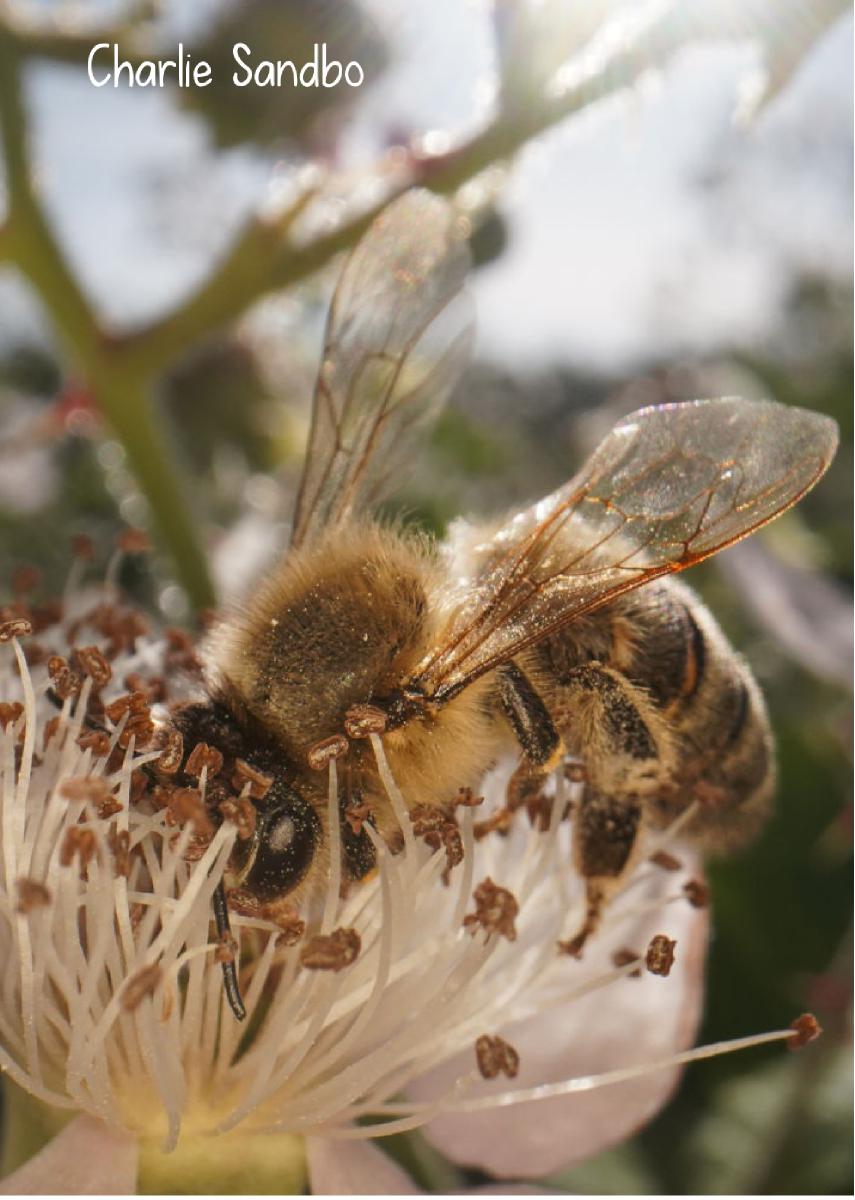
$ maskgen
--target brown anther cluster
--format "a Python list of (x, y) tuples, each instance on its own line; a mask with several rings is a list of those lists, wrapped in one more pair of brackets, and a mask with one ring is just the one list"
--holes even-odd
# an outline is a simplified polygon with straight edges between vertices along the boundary
[(387, 723), (387, 714), (378, 707), (367, 703), (355, 705), (348, 709), (345, 715), (344, 724), (345, 732), (350, 739), (366, 739), (372, 734), (380, 734), (385, 731)]
[(112, 660), (124, 651), (134, 653), (137, 638), (148, 633), (148, 625), (137, 609), (108, 603), (101, 603), (70, 625), (68, 632), (70, 642), (76, 642), (79, 631), (85, 627), (93, 628), (104, 640), (102, 651), (108, 659)]
[(71, 668), (68, 662), (63, 656), (53, 655), (48, 658), (47, 667), (54, 693), (62, 701), (78, 693), (83, 683), (83, 676)]
[(566, 760), (563, 766), (563, 774), (566, 781), (573, 783), (584, 783), (587, 779), (587, 772), (583, 763), (572, 760)]
[(81, 877), (86, 877), (89, 862), (94, 858), (97, 852), (97, 843), (93, 831), (76, 825), (66, 829), (59, 851), (59, 861), (61, 866), (71, 866), (76, 857), (79, 862)]
[(246, 763), (243, 759), (237, 758), (234, 763), (234, 768), (231, 781), (233, 786), (240, 792), (249, 784), (249, 796), (253, 799), (263, 799), (266, 795), (273, 783), (273, 778)]
[(475, 1047), (476, 1058), (479, 1071), (484, 1079), (491, 1080), (502, 1074), (509, 1078), (516, 1078), (519, 1068), (519, 1055), (513, 1046), (499, 1036), (482, 1035), (476, 1040)]
[(24, 708), (22, 704), (18, 702), (2, 702), (0, 705), (0, 727), (4, 730), (11, 724), (15, 723), (24, 713)]
[(692, 879), (685, 883), (683, 887), (683, 891), (690, 904), (695, 908), (702, 909), (708, 907), (709, 901), (709, 887), (701, 881), (696, 879)]
[(109, 753), (111, 741), (109, 736), (105, 731), (83, 730), (76, 739), (78, 747), (84, 750), (91, 749), (94, 758), (103, 758)]
[(125, 553), (135, 555), (149, 553), (152, 548), (151, 540), (144, 531), (133, 527), (129, 527), (118, 534), (116, 541), (117, 548)]
[(659, 850), (650, 856), (650, 861), (655, 865), (668, 872), (675, 872), (682, 869), (682, 864), (679, 859), (663, 850)]
[[(634, 963), (641, 963), (641, 957), (638, 953), (628, 948), (620, 948), (612, 954), (612, 963), (617, 968), (622, 968)], [(627, 973), (627, 976), (631, 978), (641, 978), (641, 971), (640, 966)]]
[(660, 934), (653, 937), (648, 946), (645, 957), (645, 964), (648, 971), (655, 975), (665, 977), (669, 975), (675, 959), (674, 953), (676, 942), (665, 935)]
[[(185, 862), (196, 862), (202, 859), (210, 845), (211, 839), (210, 835), (199, 835), (193, 832), (188, 840), (182, 856)], [(172, 838), (170, 844), (174, 847), (180, 837), (176, 833)]]
[(126, 830), (118, 830), (111, 828), (108, 833), (108, 843), (113, 859), (113, 866), (114, 876), (128, 878), (130, 874), (131, 864), (130, 831)]
[(146, 677), (139, 672), (129, 672), (124, 678), (124, 687), (131, 692), (144, 692), (150, 705), (163, 701), (167, 698), (167, 687), (165, 679), (160, 675)]
[(157, 962), (142, 968), (127, 980), (121, 995), (121, 1006), (126, 1011), (135, 1011), (146, 997), (152, 996), (162, 976), (162, 968)]
[(513, 942), (516, 938), (515, 920), (519, 911), (518, 902), (510, 891), (497, 885), (488, 876), (476, 888), (473, 895), (476, 911), (464, 917), (463, 926), (474, 934), (479, 927), (489, 936), (496, 932)]
[(336, 759), (347, 753), (349, 745), (347, 738), (343, 735), (334, 735), (316, 743), (307, 751), (306, 760), (309, 767), (315, 771), (321, 771), (325, 769), (331, 760)]
[(198, 789), (192, 788), (175, 788), (168, 791), (166, 824), (182, 827), (188, 822), (193, 822), (195, 834), (199, 837), (208, 839), (214, 834), (214, 828)]
[(361, 940), (357, 930), (350, 928), (338, 928), (328, 935), (314, 934), (300, 951), (300, 962), (305, 968), (315, 970), (326, 970), (336, 972), (345, 968), (352, 964), (358, 956), (361, 948)]
[(42, 733), (42, 744), (44, 749), (47, 749), (48, 745), (57, 734), (60, 727), (60, 719), (58, 715), (45, 722)]
[(122, 810), (122, 805), (112, 791), (106, 780), (97, 776), (85, 776), (67, 779), (59, 786), (59, 794), (63, 799), (91, 804), (101, 818), (107, 818)]
[(462, 837), (451, 805), (447, 806), (416, 805), (409, 813), (413, 824), (413, 834), (424, 841), (433, 852), (444, 848), (446, 856), (445, 882), (451, 869), (463, 861), (464, 853)]
[(29, 619), (22, 617), (11, 617), (13, 618), (3, 620), (0, 624), (0, 643), (6, 643), (15, 638), (27, 636), (33, 632), (33, 625)]
[(41, 882), (24, 877), (20, 877), (16, 882), (18, 897), (18, 901), (16, 909), (18, 913), (27, 914), (38, 908), (47, 906), (52, 898), (49, 889)]
[(109, 662), (97, 646), (91, 645), (84, 647), (76, 648), (73, 653), (75, 664), (83, 674), (91, 678), (95, 687), (99, 689), (109, 683), (112, 677), (112, 669)]
[[(292, 906), (280, 904), (270, 917), (279, 928), (279, 944), (289, 947), (295, 945), (302, 939), (305, 933), (305, 923), (299, 916), (296, 910)], [(358, 953), (360, 946), (358, 945), (354, 959)]]
[(137, 804), (149, 790), (150, 778), (144, 770), (138, 768), (132, 770), (130, 779), (129, 798), (131, 805)]
[(248, 797), (241, 797), (235, 798), (229, 797), (218, 804), (218, 809), (224, 821), (230, 821), (236, 826), (238, 839), (244, 841), (252, 837), (255, 832), (257, 821), (257, 811), (254, 805)]
[(514, 813), (510, 808), (502, 807), (489, 817), (474, 823), (474, 838), (479, 841), (495, 832), (504, 835), (509, 831), (514, 819)]
[(138, 691), (121, 696), (106, 706), (104, 712), (114, 725), (118, 725), (125, 718), (124, 724), (118, 737), (118, 746), (125, 750), (133, 737), (137, 749), (148, 747), (155, 731), (155, 726), (151, 716), (148, 699), (144, 692)]
[(822, 1028), (814, 1015), (810, 1013), (805, 1013), (792, 1022), (790, 1026), (794, 1031), (793, 1036), (788, 1039), (786, 1045), (791, 1049), (799, 1049), (819, 1038), (823, 1032)]
[(176, 774), (181, 767), (184, 755), (184, 745), (183, 736), (179, 730), (170, 725), (162, 725), (156, 727), (152, 740), (153, 747), (161, 750), (161, 754), (153, 764), (158, 773), (168, 776)]
[(195, 746), (188, 757), (184, 766), (185, 773), (191, 777), (200, 778), (203, 772), (207, 768), (207, 780), (212, 779), (218, 775), (223, 765), (223, 756), (220, 751), (204, 742), (199, 742)]
[(540, 791), (526, 800), (525, 807), (531, 828), (539, 832), (547, 832), (551, 824), (553, 808), (553, 800)]

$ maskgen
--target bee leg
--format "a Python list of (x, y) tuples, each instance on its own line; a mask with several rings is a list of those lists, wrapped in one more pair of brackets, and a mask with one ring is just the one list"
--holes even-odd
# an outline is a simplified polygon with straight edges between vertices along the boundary
[(498, 672), (499, 694), (502, 707), (522, 748), (529, 765), (540, 769), (543, 775), (548, 774), (557, 764), (564, 752), (562, 741), (546, 706), (541, 697), (525, 674), (512, 660), (502, 665)]
[(576, 867), (585, 882), (587, 903), (585, 919), (576, 935), (559, 945), (564, 952), (578, 958), (588, 938), (598, 927), (604, 907), (625, 871), (635, 849), (641, 818), (641, 803), (633, 795), (607, 796), (586, 785), (573, 824), (573, 853)]
[[(237, 1020), (242, 1021), (246, 1016), (246, 1010), (241, 997), (235, 958), (230, 958), (222, 962), (224, 989), (232, 1012)], [(231, 931), (224, 885), (221, 879), (213, 893), (212, 904), (218, 937), (221, 943), (227, 945), (231, 939)]]
[(524, 673), (513, 661), (508, 661), (497, 671), (501, 706), (525, 755), (508, 783), (507, 794), (507, 807), (512, 813), (524, 806), (530, 809), (537, 804), (543, 782), (564, 755), (564, 745), (550, 714), (540, 695)]

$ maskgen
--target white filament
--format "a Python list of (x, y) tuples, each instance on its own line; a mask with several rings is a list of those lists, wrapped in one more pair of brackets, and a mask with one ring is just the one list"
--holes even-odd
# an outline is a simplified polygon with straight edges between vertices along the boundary
[[(252, 933), (256, 957), (241, 964), (248, 1022), (239, 1026), (224, 1001), (221, 973), (211, 951), (211, 897), (228, 861), (237, 831), (225, 823), (196, 864), (185, 859), (193, 828), (176, 831), (163, 811), (130, 804), (131, 773), (154, 754), (136, 755), (132, 744), (117, 772), (77, 744), (87, 696), (64, 703), (54, 737), (44, 746), (44, 725), (55, 713), (16, 644), (0, 650), (0, 695), (23, 701), (24, 715), (0, 734), (0, 962), (0, 1065), (18, 1084), (49, 1104), (86, 1111), (134, 1132), (159, 1135), (170, 1149), (188, 1118), (196, 1131), (282, 1129), (369, 1138), (424, 1123), (439, 1112), (467, 1112), (598, 1087), (739, 1045), (702, 1050), (637, 1067), (536, 1088), (497, 1091), (488, 1098), (466, 1096), (475, 1076), (466, 1073), (445, 1096), (430, 1105), (399, 1105), (394, 1099), (417, 1077), (460, 1051), (470, 1053), (478, 1036), (622, 979), (635, 966), (599, 970), (556, 954), (556, 943), (576, 931), (584, 914), (584, 890), (571, 871), (571, 827), (559, 819), (575, 787), (556, 781), (548, 830), (534, 833), (520, 813), (509, 836), (475, 840), (473, 809), (459, 811), (464, 860), (446, 875), (446, 851), (432, 851), (416, 837), (399, 782), (394, 779), (379, 736), (370, 738), (381, 779), (404, 836), (403, 851), (394, 855), (368, 824), (378, 863), (374, 877), (341, 894), (340, 812), (336, 763), (330, 761), (327, 822), (331, 864), (319, 924), (322, 933), (353, 927), (362, 942), (357, 961), (340, 971), (310, 970), (300, 965), (300, 948), (279, 945), (271, 921), (233, 915), (236, 932)], [(476, 886), (488, 876), (519, 901), (515, 940), (463, 926)], [(109, 820), (100, 819), (89, 801), (66, 799), (62, 784), (89, 776), (103, 780), (123, 807)], [(644, 887), (640, 880), (615, 901), (602, 926), (630, 922), (664, 902)], [(61, 848), (70, 829), (92, 832), (98, 852), (82, 874), (78, 860), (60, 865)], [(129, 878), (116, 877), (108, 837), (111, 820), (137, 848)], [(50, 903), (19, 913), (17, 885), (22, 876), (48, 886)], [(151, 643), (113, 663), (117, 680), (156, 659)], [(129, 990), (140, 971), (158, 968), (150, 993), (129, 1007)], [(383, 1119), (380, 1125), (352, 1128), (351, 1121), (366, 1114)], [(67, 651), (59, 627), (50, 634), (57, 653)], [(244, 1035), (257, 1016), (259, 1024), (247, 1046)]]

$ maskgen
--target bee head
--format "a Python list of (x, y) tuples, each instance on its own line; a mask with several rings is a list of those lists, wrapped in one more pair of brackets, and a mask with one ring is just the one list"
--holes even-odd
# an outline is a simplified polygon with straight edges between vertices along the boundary
[(321, 825), (315, 810), (290, 783), (276, 780), (266, 795), (263, 806), (259, 808), (253, 836), (235, 847), (232, 862), (238, 885), (263, 902), (275, 901), (291, 893), (305, 878), (311, 866), (321, 838)]

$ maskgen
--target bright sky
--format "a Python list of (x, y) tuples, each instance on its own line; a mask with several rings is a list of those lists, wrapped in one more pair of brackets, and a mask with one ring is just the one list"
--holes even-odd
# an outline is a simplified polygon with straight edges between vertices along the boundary
[[(646, 356), (708, 349), (729, 341), (751, 341), (770, 329), (794, 267), (843, 278), (851, 274), (852, 21), (844, 16), (817, 45), (792, 84), (747, 132), (732, 123), (737, 84), (752, 61), (750, 47), (720, 45), (686, 50), (652, 88), (601, 106), (543, 140), (518, 163), (503, 202), (513, 232), (510, 248), (476, 282), (481, 350), (512, 363), (566, 359), (605, 368)], [(201, 122), (174, 109), (167, 92), (96, 89), (75, 69), (40, 64), (29, 79), (40, 180), (50, 211), (85, 285), (109, 319), (123, 323), (152, 316), (192, 286), (243, 215), (265, 190), (268, 164), (246, 152), (212, 155)], [(399, 56), (396, 69), (367, 95), (351, 141), (358, 154), (390, 125), (432, 128), (472, 122), (492, 58), (485, 5), (457, 0), (374, 0)], [(8, 281), (1, 286), (7, 326), (28, 307)]]

